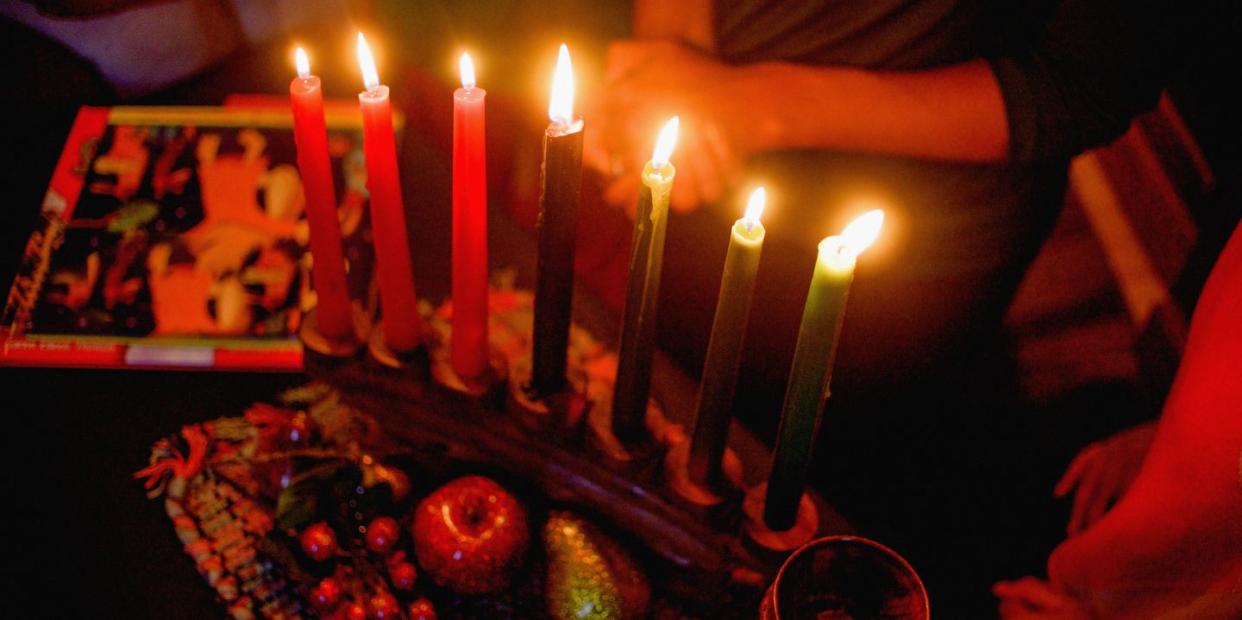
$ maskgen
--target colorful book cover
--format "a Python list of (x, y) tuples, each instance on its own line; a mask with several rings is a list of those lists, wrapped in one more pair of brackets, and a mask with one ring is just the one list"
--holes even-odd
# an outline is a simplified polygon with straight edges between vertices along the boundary
[[(284, 106), (231, 107), (142, 107), (82, 108), (52, 177), (36, 231), (32, 233), (0, 318), (0, 365), (190, 368), (241, 370), (297, 370), (303, 358), (296, 333), (304, 312), (316, 304), (310, 280), (307, 224), (289, 110)], [(357, 300), (369, 299), (371, 255), (360, 120), (357, 111), (329, 106), (327, 125), (351, 294)]]

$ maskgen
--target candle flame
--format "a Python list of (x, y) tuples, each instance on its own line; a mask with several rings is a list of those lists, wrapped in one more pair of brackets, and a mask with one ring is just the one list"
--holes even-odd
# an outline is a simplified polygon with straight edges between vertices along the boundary
[(574, 82), (572, 66), (567, 46), (563, 43), (559, 49), (558, 59), (555, 71), (549, 107), (549, 117), (553, 123), (565, 126), (569, 126), (573, 121)]
[(877, 209), (867, 212), (854, 219), (840, 234), (844, 253), (845, 251), (856, 257), (868, 248), (878, 237), (884, 218), (883, 210)]
[(303, 48), (297, 47), (295, 51), (295, 64), (298, 76), (303, 79), (310, 77), (310, 66), (308, 57)]
[(461, 81), (462, 87), (467, 90), (473, 89), (476, 85), (475, 69), (473, 61), (468, 53), (463, 52), (459, 62)]
[(380, 83), (376, 68), (375, 61), (370, 48), (361, 32), (359, 32), (357, 43), (357, 54), (366, 90), (371, 91), (378, 87)]
[(669, 159), (676, 144), (679, 131), (679, 116), (674, 116), (666, 122), (659, 134), (651, 159), (652, 167), (657, 169), (662, 168), (669, 163)]
[(766, 205), (766, 190), (762, 185), (753, 191), (749, 198), (743, 219), (744, 224), (748, 231), (753, 230), (755, 226), (759, 225), (761, 217)]

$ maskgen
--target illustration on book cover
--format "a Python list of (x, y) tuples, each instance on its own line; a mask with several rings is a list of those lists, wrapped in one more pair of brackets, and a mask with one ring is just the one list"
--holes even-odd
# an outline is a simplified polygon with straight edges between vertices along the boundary
[[(50, 190), (39, 224), (26, 246), (23, 260), (1, 318), (7, 338), (37, 335), (212, 339), (217, 338), (289, 339), (295, 333), (303, 312), (315, 304), (309, 280), (308, 230), (292, 132), (286, 127), (107, 124), (100, 136), (82, 140), (73, 172), (81, 177), (79, 198), (71, 205)], [(365, 176), (360, 137), (356, 131), (331, 131), (329, 141), (339, 199), (338, 208), (353, 299), (366, 299), (370, 245), (365, 218)]]

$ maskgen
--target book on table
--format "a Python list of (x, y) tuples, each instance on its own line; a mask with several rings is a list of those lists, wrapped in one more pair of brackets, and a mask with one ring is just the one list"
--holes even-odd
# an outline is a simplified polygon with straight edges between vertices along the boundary
[[(301, 369), (302, 351), (296, 336), (298, 325), (315, 301), (311, 285), (307, 223), (287, 100), (246, 97), (223, 107), (85, 107), (80, 110), (58, 162), (0, 318), (0, 365), (288, 370)], [(330, 105), (326, 117), (351, 298), (369, 299), (371, 258), (360, 117), (355, 106)]]

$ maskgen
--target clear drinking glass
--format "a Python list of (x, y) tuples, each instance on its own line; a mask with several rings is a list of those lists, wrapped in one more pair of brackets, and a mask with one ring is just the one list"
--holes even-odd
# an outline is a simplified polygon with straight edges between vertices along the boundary
[(799, 548), (787, 558), (761, 602), (760, 620), (929, 620), (929, 605), (926, 591), (920, 577), (901, 556), (885, 546), (866, 538), (851, 536), (831, 536), (814, 540)]

